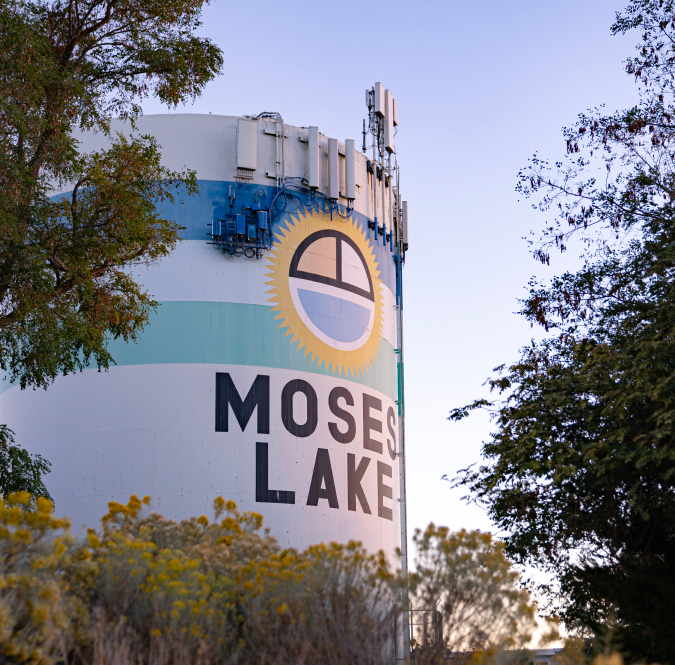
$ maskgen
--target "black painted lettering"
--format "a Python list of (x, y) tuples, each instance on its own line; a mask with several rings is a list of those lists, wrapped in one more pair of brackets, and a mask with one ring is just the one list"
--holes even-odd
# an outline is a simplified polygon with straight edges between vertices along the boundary
[[(281, 409), (282, 421), (288, 432), (297, 437), (309, 437), (315, 430), (318, 423), (318, 401), (316, 393), (313, 388), (307, 381), (296, 379), (288, 382), (284, 387), (282, 393), (282, 402)], [(298, 392), (305, 394), (307, 405), (307, 421), (303, 424), (295, 423), (293, 411), (293, 401), (294, 395)]]
[(295, 504), (295, 491), (272, 490), (268, 489), (269, 469), (268, 442), (256, 442), (256, 502), (274, 503)]
[(382, 404), (381, 400), (373, 396), (363, 393), (363, 444), (364, 448), (380, 454), (383, 452), (383, 447), (382, 442), (370, 438), (371, 431), (382, 433), (382, 422), (370, 417), (370, 409), (382, 412)]
[(392, 460), (395, 460), (396, 456), (396, 438), (394, 428), (396, 424), (396, 419), (393, 407), (389, 406), (387, 414), (387, 421), (388, 429), (391, 439), (387, 439), (387, 446), (389, 455)]
[[(327, 499), (330, 507), (337, 509), (339, 508), (338, 500), (328, 450), (319, 448), (317, 454), (306, 505), (317, 506), (319, 499)], [(321, 488), (325, 483), (325, 488)]]
[(348, 510), (352, 511), (356, 511), (356, 502), (357, 498), (364, 513), (371, 514), (371, 511), (361, 484), (362, 480), (371, 458), (363, 457), (357, 468), (355, 463), (356, 455), (348, 453), (347, 457), (348, 461)]
[(351, 413), (341, 408), (338, 403), (339, 398), (343, 398), (347, 406), (354, 406), (354, 399), (350, 392), (344, 387), (334, 387), (329, 394), (329, 406), (331, 413), (344, 421), (347, 425), (347, 431), (344, 433), (340, 432), (337, 423), (329, 422), (328, 425), (331, 436), (339, 443), (348, 444), (353, 440), (356, 434), (356, 425), (355, 420)]
[(389, 486), (384, 484), (383, 479), (384, 476), (392, 478), (392, 467), (379, 461), (378, 460), (377, 465), (378, 506), (378, 516), (389, 520), (393, 522), (393, 513), (392, 509), (384, 506), (384, 498), (392, 499), (393, 495), (392, 488)]
[(257, 433), (262, 434), (269, 434), (269, 376), (263, 375), (258, 375), (244, 400), (242, 400), (233, 382), (229, 373), (216, 373), (215, 426), (215, 432), (228, 432), (228, 418), (230, 405), (242, 432), (244, 431), (254, 411), (257, 407)]

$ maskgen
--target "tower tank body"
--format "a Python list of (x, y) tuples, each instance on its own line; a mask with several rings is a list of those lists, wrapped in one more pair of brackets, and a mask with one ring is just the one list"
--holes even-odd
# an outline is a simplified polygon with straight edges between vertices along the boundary
[[(134, 266), (135, 278), (159, 304), (135, 344), (113, 341), (109, 347), (115, 362), (107, 372), (93, 368), (58, 378), (47, 390), (23, 390), (5, 381), (0, 386), (0, 421), (13, 428), (18, 444), (50, 461), (54, 467), (44, 479), (60, 514), (71, 516), (76, 532), (83, 525), (96, 528), (110, 501), (126, 502), (131, 494), (151, 496), (153, 510), (175, 519), (211, 514), (215, 497), (235, 500), (241, 510), (256, 511), (284, 546), (302, 547), (321, 541), (361, 540), (369, 549), (391, 552), (402, 544), (402, 500), (400, 323), (401, 205), (393, 166), (378, 168), (349, 141), (342, 144), (319, 133), (317, 129), (288, 126), (275, 113), (252, 117), (171, 114), (139, 117), (135, 128), (117, 119), (111, 131), (156, 137), (165, 167), (195, 170), (201, 195), (159, 205), (163, 215), (185, 227), (175, 251), (153, 266)], [(109, 145), (104, 134), (82, 134), (81, 149), (89, 152)]]

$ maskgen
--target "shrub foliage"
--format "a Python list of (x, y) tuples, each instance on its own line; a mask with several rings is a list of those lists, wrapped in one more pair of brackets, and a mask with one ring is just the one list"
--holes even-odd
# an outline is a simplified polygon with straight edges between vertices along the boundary
[(401, 591), (409, 583), (414, 606), (439, 609), (447, 637), (433, 643), (414, 631), (412, 642), (416, 663), (440, 663), (449, 649), (481, 649), (479, 662), (488, 661), (505, 648), (522, 647), (533, 626), (533, 608), (526, 593), (516, 588), (517, 578), (503, 552), (503, 545), (478, 532), (452, 532), (433, 525), (415, 536), (418, 552), (418, 570), (409, 580), (391, 568), (384, 553), (369, 554), (359, 542), (319, 544), (302, 551), (283, 549), (262, 525), (261, 514), (239, 511), (234, 501), (215, 500), (213, 521), (203, 516), (178, 522), (149, 511), (149, 499), (132, 496), (126, 505), (111, 502), (100, 532), (89, 530), (82, 539), (71, 536), (68, 520), (53, 517), (51, 501), (22, 492), (0, 499), (0, 654), (1, 662), (30, 665), (177, 665), (274, 664), (379, 665), (402, 658)]
[(51, 503), (43, 497), (34, 502), (28, 493), (15, 493), (0, 503), (0, 649), (6, 662), (33, 664), (67, 663), (96, 665), (255, 663), (380, 663), (393, 661), (392, 616), (396, 579), (383, 554), (369, 555), (359, 543), (318, 545), (301, 552), (282, 549), (274, 538), (262, 530), (262, 517), (257, 513), (239, 512), (234, 501), (215, 500), (215, 520), (202, 517), (176, 522), (142, 509), (150, 500), (132, 497), (127, 505), (111, 503), (100, 533), (90, 530), (82, 541), (70, 536), (68, 521), (53, 518)]

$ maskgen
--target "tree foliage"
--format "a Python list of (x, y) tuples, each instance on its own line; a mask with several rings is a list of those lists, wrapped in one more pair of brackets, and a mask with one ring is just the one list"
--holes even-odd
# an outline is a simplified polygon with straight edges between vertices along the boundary
[(521, 311), (531, 323), (543, 326), (551, 334), (524, 349), (519, 360), (489, 381), (490, 388), (502, 394), (502, 402), (480, 401), (451, 413), (451, 419), (461, 419), (473, 408), (493, 408), (498, 427), (483, 449), (487, 464), (465, 471), (457, 480), (486, 505), (494, 522), (508, 533), (507, 553), (521, 561), (542, 567), (557, 575), (556, 604), (567, 625), (601, 639), (610, 626), (627, 656), (670, 662), (675, 648), (672, 571), (675, 560), (675, 5), (666, 0), (635, 0), (617, 17), (611, 32), (617, 34), (637, 29), (642, 37), (635, 56), (626, 61), (626, 70), (638, 82), (639, 100), (634, 107), (607, 116), (602, 108), (580, 115), (576, 126), (564, 129), (567, 156), (553, 165), (535, 156), (519, 176), (518, 192), (536, 199), (536, 205), (547, 214), (557, 213), (533, 248), (536, 259), (548, 264), (553, 247), (563, 251), (577, 238), (584, 243), (585, 263), (580, 270), (563, 274), (545, 285), (534, 282)]
[(6, 497), (13, 493), (27, 491), (34, 497), (42, 497), (51, 500), (51, 496), (43, 483), (42, 476), (50, 472), (51, 464), (39, 455), (32, 455), (22, 448), (14, 444), (13, 432), (4, 425), (0, 425), (0, 495)]
[[(108, 338), (134, 339), (156, 303), (131, 278), (126, 268), (133, 262), (153, 263), (174, 248), (180, 228), (157, 213), (154, 202), (185, 191), (190, 195), (198, 192), (194, 172), (173, 172), (161, 166), (159, 147), (150, 137), (112, 137), (112, 148), (93, 154), (79, 154), (74, 129), (109, 132), (111, 116), (137, 117), (142, 99), (152, 94), (170, 106), (195, 98), (222, 66), (222, 53), (210, 40), (196, 36), (203, 0), (0, 0), (0, 317), (0, 367), (23, 386), (45, 386), (58, 374), (85, 368), (91, 360), (101, 368), (113, 361), (105, 347)], [(55, 192), (70, 192), (56, 198)]]
[[(490, 533), (460, 531), (452, 533), (446, 528), (430, 524), (423, 532), (417, 529), (413, 537), (417, 553), (415, 572), (410, 575), (410, 592), (413, 607), (438, 610), (443, 626), (443, 640), (440, 656), (446, 649), (453, 652), (521, 648), (529, 642), (536, 627), (533, 605), (528, 593), (518, 586), (519, 576), (504, 553), (504, 544), (493, 540)], [(423, 624), (412, 637), (423, 647), (425, 640)]]

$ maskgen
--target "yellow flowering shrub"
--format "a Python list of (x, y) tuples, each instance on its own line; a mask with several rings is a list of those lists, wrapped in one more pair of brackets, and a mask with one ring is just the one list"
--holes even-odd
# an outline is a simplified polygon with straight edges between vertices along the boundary
[[(401, 601), (402, 574), (392, 571), (383, 553), (370, 554), (359, 542), (319, 544), (302, 552), (282, 548), (262, 526), (262, 515), (239, 511), (234, 502), (216, 498), (212, 520), (203, 515), (178, 522), (149, 511), (150, 499), (132, 496), (127, 504), (111, 502), (100, 532), (90, 531), (80, 540), (70, 536), (68, 521), (54, 518), (50, 502), (18, 493), (0, 501), (0, 662), (21, 665), (238, 665), (315, 663), (334, 665), (391, 663), (394, 659), (394, 609)], [(453, 534), (433, 526), (416, 536), (419, 556), (417, 573), (411, 577), (414, 603), (437, 606), (443, 611), (448, 635), (476, 639), (480, 625), (489, 625), (500, 647), (518, 642), (533, 610), (525, 594), (514, 587), (515, 577), (499, 543), (478, 532)], [(459, 599), (473, 599), (473, 614), (463, 610)], [(429, 651), (430, 664), (439, 653)], [(493, 658), (484, 650), (485, 663)]]
[(87, 553), (68, 579), (70, 592), (89, 613), (89, 632), (79, 643), (75, 660), (100, 665), (129, 662), (176, 663), (257, 663), (271, 657), (278, 664), (299, 662), (352, 663), (359, 652), (361, 662), (381, 662), (390, 638), (392, 596), (389, 585), (393, 578), (383, 554), (370, 556), (359, 543), (319, 545), (302, 552), (282, 550), (274, 538), (262, 530), (262, 515), (238, 511), (235, 502), (215, 499), (213, 522), (204, 516), (176, 522), (146, 510), (150, 499), (132, 496), (127, 505), (111, 502), (100, 535), (90, 531), (80, 550)]
[(334, 543), (312, 546), (302, 553), (284, 552), (277, 558), (251, 566), (249, 596), (245, 600), (247, 633), (250, 637), (247, 657), (253, 662), (265, 662), (268, 658), (279, 663), (389, 663), (394, 659), (392, 638), (394, 601), (392, 583), (397, 579), (391, 572), (383, 554), (371, 555), (356, 541), (344, 545)]
[(234, 503), (217, 499), (214, 506), (216, 519), (212, 523), (204, 516), (178, 522), (166, 519), (157, 513), (144, 514), (143, 508), (150, 501), (132, 496), (127, 505), (111, 502), (99, 536), (90, 530), (86, 546), (97, 569), (96, 578), (80, 586), (76, 591), (92, 610), (92, 631), (85, 652), (105, 658), (105, 654), (125, 652), (160, 662), (191, 662), (198, 652), (203, 662), (219, 662), (240, 648), (241, 619), (236, 602), (236, 573), (243, 553), (255, 559), (264, 558), (278, 548), (271, 537), (257, 534), (263, 519), (255, 513), (239, 513)]
[(48, 664), (66, 656), (69, 647), (68, 636), (73, 604), (64, 591), (63, 579), (65, 570), (72, 564), (72, 538), (68, 531), (70, 525), (67, 520), (53, 518), (51, 502), (39, 497), (32, 506), (32, 496), (24, 491), (0, 500), (0, 652), (3, 662), (35, 664)]

